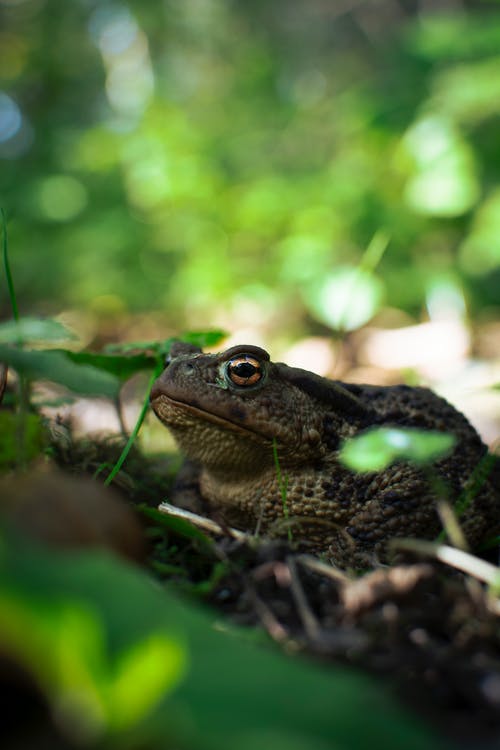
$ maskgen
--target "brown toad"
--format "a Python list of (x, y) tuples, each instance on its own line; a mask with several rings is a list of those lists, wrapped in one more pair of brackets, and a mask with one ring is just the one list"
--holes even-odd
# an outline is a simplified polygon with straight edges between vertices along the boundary
[[(364, 564), (384, 554), (386, 542), (393, 537), (408, 536), (434, 538), (442, 528), (436, 509), (436, 495), (427, 475), (413, 465), (400, 461), (381, 472), (353, 473), (337, 460), (340, 442), (373, 426), (413, 427), (454, 433), (458, 440), (455, 450), (448, 456), (433, 465), (452, 499), (457, 499), (488, 450), (464, 416), (444, 400), (426, 388), (401, 385), (388, 387), (351, 384), (325, 379), (307, 371), (271, 362), (266, 351), (254, 346), (237, 346), (219, 354), (206, 354), (191, 345), (177, 343), (172, 350), (171, 361), (152, 388), (151, 404), (159, 419), (168, 426), (183, 453), (198, 466), (200, 494), (217, 518), (241, 529), (256, 530), (275, 536), (285, 536), (291, 523), (294, 539), (342, 564)], [(491, 479), (484, 481), (460, 522), (472, 547), (499, 530), (500, 501)], [(281, 473), (286, 479), (286, 508), (281, 493), (273, 447), (277, 448)]]

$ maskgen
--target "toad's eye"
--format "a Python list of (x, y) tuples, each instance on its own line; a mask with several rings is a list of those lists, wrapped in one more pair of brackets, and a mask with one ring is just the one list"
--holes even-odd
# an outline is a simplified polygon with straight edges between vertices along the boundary
[(261, 363), (253, 356), (243, 354), (228, 361), (226, 367), (226, 374), (230, 381), (235, 385), (245, 387), (257, 384), (263, 378), (263, 371)]

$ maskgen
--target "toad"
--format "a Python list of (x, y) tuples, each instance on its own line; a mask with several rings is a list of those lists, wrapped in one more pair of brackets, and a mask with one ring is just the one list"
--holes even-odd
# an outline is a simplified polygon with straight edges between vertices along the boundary
[[(432, 469), (451, 500), (457, 500), (472, 483), (474, 470), (487, 454), (486, 446), (464, 416), (443, 399), (425, 387), (360, 385), (326, 379), (307, 371), (271, 361), (268, 353), (257, 346), (239, 345), (218, 354), (207, 354), (189, 344), (175, 343), (172, 348), (170, 362), (151, 390), (151, 404), (157, 416), (171, 431), (179, 447), (196, 468), (199, 492), (209, 512), (219, 521), (244, 530), (286, 538), (290, 530), (300, 546), (342, 565), (364, 566), (387, 558), (387, 542), (394, 537), (436, 538), (442, 527), (436, 508), (439, 491), (430, 474), (407, 461), (397, 461), (383, 471), (355, 473), (339, 462), (339, 448), (344, 440), (375, 426), (424, 429), (454, 433), (457, 442), (454, 451), (434, 463)], [(459, 522), (472, 548), (500, 530), (500, 499), (491, 476), (480, 484)]]

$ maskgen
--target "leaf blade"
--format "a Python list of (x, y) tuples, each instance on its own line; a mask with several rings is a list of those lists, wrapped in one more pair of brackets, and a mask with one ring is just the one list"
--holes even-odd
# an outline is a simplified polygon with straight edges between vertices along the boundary
[(451, 451), (456, 442), (456, 437), (449, 433), (411, 428), (405, 428), (377, 427), (362, 433), (344, 442), (339, 453), (340, 460), (348, 468), (358, 472), (382, 471), (395, 461), (404, 460), (420, 465), (424, 465), (444, 457)]
[(114, 399), (118, 396), (120, 388), (120, 380), (113, 375), (88, 364), (78, 363), (71, 358), (70, 353), (63, 350), (50, 350), (42, 351), (21, 349), (5, 345), (0, 345), (0, 360), (14, 369), (21, 375), (33, 380), (48, 380), (68, 388), (72, 391), (81, 395), (106, 397)]

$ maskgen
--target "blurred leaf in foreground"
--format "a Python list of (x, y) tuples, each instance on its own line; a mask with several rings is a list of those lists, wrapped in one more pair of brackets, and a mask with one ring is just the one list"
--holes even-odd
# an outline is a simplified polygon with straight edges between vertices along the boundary
[(193, 344), (201, 348), (209, 347), (217, 344), (228, 335), (225, 332), (220, 330), (214, 330), (212, 331), (198, 332), (194, 331), (183, 334), (179, 339), (182, 341)]
[(86, 747), (102, 746), (102, 740), (114, 738), (120, 747), (181, 747), (193, 750), (229, 750), (233, 748), (268, 747), (272, 738), (274, 747), (352, 750), (368, 746), (374, 750), (435, 750), (442, 745), (421, 725), (400, 708), (380, 685), (352, 670), (330, 667), (326, 670), (263, 648), (257, 648), (246, 639), (213, 630), (211, 616), (181, 603), (142, 572), (101, 553), (66, 554), (49, 551), (5, 534), (1, 544), (0, 613), (0, 651), (21, 664), (40, 686), (63, 733), (73, 742), (86, 742)]
[(60, 350), (70, 360), (78, 365), (90, 366), (99, 370), (117, 377), (120, 381), (124, 381), (136, 373), (145, 370), (152, 370), (156, 364), (156, 357), (145, 354), (139, 354), (127, 356), (119, 355), (113, 355), (89, 352), (73, 352)]
[(118, 353), (125, 354), (128, 352), (143, 352), (143, 355), (136, 354), (137, 361), (140, 363), (140, 356), (144, 357), (145, 362), (153, 362), (153, 355), (163, 357), (168, 354), (173, 343), (180, 341), (193, 344), (201, 348), (212, 346), (218, 343), (228, 335), (225, 332), (218, 330), (213, 331), (199, 332), (190, 332), (186, 333), (160, 341), (150, 341), (128, 342), (108, 345), (105, 350), (107, 355), (96, 355), (104, 358), (109, 355)]
[(13, 347), (0, 345), (0, 361), (15, 369), (20, 374), (31, 380), (48, 380), (64, 386), (77, 393), (85, 395), (93, 395), (113, 398), (117, 398), (121, 384), (118, 378), (103, 370), (88, 364), (79, 364), (75, 362), (73, 353), (62, 350), (49, 350), (45, 351), (31, 350), (25, 350)]
[(44, 431), (41, 418), (37, 414), (27, 413), (22, 415), (22, 422), (20, 415), (3, 409), (0, 413), (0, 472), (4, 472), (19, 464), (21, 457), (27, 462), (40, 455), (44, 446)]
[[(158, 624), (157, 628), (145, 626), (144, 632), (130, 637), (125, 619), (120, 623), (124, 631), (122, 645), (117, 649), (109, 640), (109, 619), (96, 601), (67, 590), (63, 592), (50, 585), (50, 562), (41, 558), (41, 575), (34, 577), (42, 586), (36, 593), (27, 580), (16, 581), (14, 576), (0, 591), (0, 640), (2, 649), (23, 666), (32, 676), (57, 711), (62, 731), (87, 743), (104, 734), (126, 730), (134, 726), (146, 716), (180, 678), (184, 669), (186, 654), (180, 638)], [(107, 577), (111, 587), (109, 594), (113, 600), (113, 585)], [(106, 577), (105, 564), (102, 571)]]
[(28, 317), (24, 317), (16, 321), (14, 320), (5, 322), (0, 324), (0, 343), (18, 344), (19, 342), (48, 341), (74, 340), (76, 336), (58, 321), (50, 319), (41, 319)]
[(340, 460), (350, 469), (360, 472), (381, 471), (395, 461), (400, 460), (407, 460), (417, 464), (423, 464), (430, 463), (447, 455), (455, 445), (456, 439), (454, 435), (446, 433), (408, 428), (404, 429), (390, 428), (374, 428), (345, 442), (340, 451)]
[(20, 321), (19, 328), (15, 322), (0, 325), (0, 361), (15, 369), (18, 373), (32, 380), (48, 380), (64, 386), (76, 393), (114, 398), (118, 396), (121, 383), (139, 371), (152, 370), (159, 366), (159, 358), (166, 355), (174, 341), (181, 340), (203, 347), (214, 345), (226, 335), (220, 331), (194, 332), (186, 334), (178, 339), (171, 338), (161, 342), (144, 342), (126, 346), (128, 350), (132, 348), (141, 353), (133, 355), (113, 354), (109, 353), (75, 352), (62, 349), (43, 350), (27, 350), (12, 346), (6, 346), (1, 343), (19, 343), (19, 340), (60, 338), (67, 330), (55, 321), (39, 321), (27, 318)]

